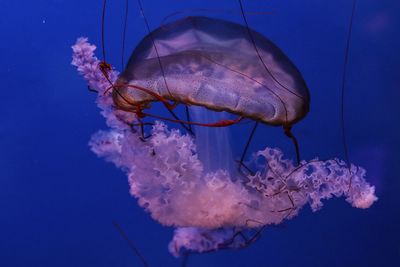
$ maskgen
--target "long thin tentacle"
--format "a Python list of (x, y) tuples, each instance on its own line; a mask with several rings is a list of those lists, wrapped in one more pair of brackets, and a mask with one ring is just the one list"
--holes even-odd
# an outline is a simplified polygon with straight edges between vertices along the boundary
[(248, 139), (242, 153), (239, 164), (238, 168), (239, 172), (243, 171), (240, 169), (243, 167), (247, 169), (253, 176), (254, 174), (254, 172), (249, 169), (243, 162), (247, 153), (248, 149), (253, 138), (256, 130), (259, 123), (257, 122), (255, 122), (253, 127), (251, 131)]
[(112, 222), (120, 234), (127, 242), (129, 246), (133, 252), (139, 259), (141, 261), (142, 265), (146, 267), (150, 267), (150, 266), (145, 259), (141, 254), (132, 241), (131, 241), (126, 233), (119, 224), (115, 221)]
[(126, 34), (128, 17), (129, 7), (129, 0), (125, 0), (125, 10), (123, 26), (122, 40), (122, 44), (121, 61), (121, 69), (124, 69), (125, 67), (125, 46)]
[(353, 0), (353, 2), (351, 14), (349, 24), (348, 33), (346, 43), (345, 53), (343, 65), (342, 81), (341, 86), (341, 122), (342, 142), (344, 153), (345, 160), (348, 165), (350, 164), (349, 153), (346, 135), (345, 122), (345, 114), (344, 110), (345, 106), (345, 92), (347, 77), (347, 72), (349, 57), (351, 40), (353, 25), (354, 18), (356, 7), (357, 0)]
[(291, 131), (291, 127), (289, 126), (284, 126), (284, 133), (290, 138), (293, 143), (295, 147), (295, 148), (297, 163), (299, 165), (301, 160), (300, 155), (299, 147), (298, 142), (296, 138)]

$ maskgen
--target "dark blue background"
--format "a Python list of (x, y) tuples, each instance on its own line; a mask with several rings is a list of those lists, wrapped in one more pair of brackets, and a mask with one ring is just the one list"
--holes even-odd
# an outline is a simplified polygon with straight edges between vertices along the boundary
[[(71, 65), (71, 46), (79, 36), (88, 36), (93, 43), (100, 45), (100, 18), (102, 1), (35, 0), (31, 1), (0, 1), (0, 79), (0, 266), (8, 267), (27, 266), (142, 266), (112, 224), (112, 220), (118, 221), (138, 247), (151, 266), (179, 266), (179, 262), (168, 253), (167, 246), (173, 230), (158, 225), (140, 208), (129, 194), (127, 179), (124, 174), (113, 166), (96, 157), (89, 149), (87, 144), (91, 134), (106, 126), (94, 102), (95, 96), (87, 91), (85, 83)], [(399, 2), (395, 0), (360, 0), (356, 12), (349, 63), (347, 95), (345, 105), (347, 131), (351, 161), (364, 167), (369, 171), (368, 180), (376, 185), (379, 201), (368, 210), (354, 209), (342, 199), (329, 200), (321, 211), (313, 213), (307, 208), (296, 218), (280, 226), (266, 229), (261, 240), (246, 249), (238, 251), (226, 251), (189, 257), (189, 266), (400, 266), (400, 213), (399, 200), (400, 176), (399, 140), (400, 60)], [(340, 84), (346, 37), (352, 0), (330, 1), (309, 0), (305, 1), (257, 1), (243, 0), (246, 9), (273, 11), (269, 14), (247, 16), (251, 27), (263, 33), (280, 46), (296, 64), (303, 74), (310, 88), (312, 99), (310, 115), (293, 128), (302, 146), (303, 158), (308, 159), (318, 156), (322, 158), (343, 157), (340, 135)], [(235, 14), (196, 12), (241, 22), (238, 3), (233, 0), (213, 1), (143, 0), (144, 10), (152, 28), (157, 27), (165, 16), (175, 11), (191, 8), (202, 8), (232, 10)], [(122, 23), (124, 0), (109, 3), (106, 24), (106, 48), (110, 62), (120, 69)], [(251, 149), (260, 149), (267, 145), (280, 147), (293, 158), (292, 146), (279, 128), (261, 126)], [(136, 1), (130, 1), (126, 56), (146, 32)], [(240, 151), (250, 125), (242, 125), (235, 128), (235, 151)], [(165, 111), (155, 109), (155, 113), (161, 114)]]

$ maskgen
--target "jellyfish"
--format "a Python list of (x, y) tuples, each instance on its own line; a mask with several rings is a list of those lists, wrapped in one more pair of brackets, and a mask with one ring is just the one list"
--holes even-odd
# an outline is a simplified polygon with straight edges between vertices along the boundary
[(291, 136), (290, 127), (305, 116), (309, 109), (309, 92), (300, 72), (279, 48), (262, 35), (244, 26), (223, 20), (205, 17), (189, 17), (162, 26), (147, 35), (134, 50), (125, 70), (120, 74), (95, 56), (95, 46), (89, 43), (87, 38), (79, 38), (73, 47), (73, 64), (88, 83), (89, 87), (98, 92), (97, 103), (110, 129), (95, 133), (90, 140), (91, 151), (125, 171), (130, 185), (130, 192), (153, 219), (163, 225), (177, 228), (168, 248), (173, 255), (178, 256), (185, 251), (204, 252), (227, 248), (241, 248), (256, 241), (265, 227), (279, 224), (298, 215), (301, 209), (308, 204), (314, 212), (322, 208), (324, 200), (334, 197), (344, 197), (353, 207), (365, 209), (369, 207), (377, 200), (374, 187), (365, 180), (366, 170), (336, 158), (323, 160), (317, 158), (295, 162), (285, 157), (280, 149), (267, 147), (255, 153), (256, 171), (241, 172), (222, 166), (212, 168), (204, 160), (212, 154), (204, 155), (197, 140), (203, 136), (169, 127), (162, 116), (157, 116), (148, 136), (143, 135), (143, 120), (152, 102), (158, 101), (163, 103), (170, 112), (179, 104), (199, 107), (213, 114), (232, 113), (239, 117), (233, 120), (219, 120), (209, 123), (176, 119), (168, 120), (198, 127), (224, 127), (238, 122), (245, 118), (260, 123), (285, 127), (287, 136)]

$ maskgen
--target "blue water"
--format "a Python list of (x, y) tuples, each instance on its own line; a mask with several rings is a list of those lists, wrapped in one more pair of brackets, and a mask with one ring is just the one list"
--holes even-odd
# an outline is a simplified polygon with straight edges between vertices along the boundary
[[(32, 1), (0, 1), (0, 75), (1, 79), (0, 132), (0, 267), (32, 266), (142, 266), (113, 225), (113, 219), (121, 225), (151, 266), (179, 266), (180, 262), (168, 253), (167, 246), (173, 230), (161, 226), (149, 217), (129, 194), (127, 179), (120, 170), (98, 158), (90, 151), (87, 144), (91, 134), (107, 127), (94, 102), (95, 96), (87, 90), (85, 83), (71, 65), (71, 46), (79, 36), (87, 36), (100, 47), (101, 1), (36, 0)], [(369, 170), (367, 179), (376, 186), (379, 201), (367, 210), (354, 209), (342, 199), (328, 200), (323, 209), (313, 214), (307, 207), (294, 219), (278, 227), (267, 228), (258, 242), (243, 250), (227, 251), (190, 256), (188, 266), (400, 266), (400, 209), (398, 202), (400, 183), (400, 130), (399, 121), (400, 77), (399, 73), (400, 55), (400, 2), (393, 0), (360, 0), (356, 11), (349, 62), (345, 108), (347, 136), (351, 161)], [(340, 88), (346, 39), (352, 0), (326, 1), (313, 0), (305, 1), (287, 0), (255, 1), (243, 0), (246, 9), (270, 11), (263, 15), (248, 15), (249, 24), (279, 45), (300, 69), (310, 89), (312, 102), (310, 114), (292, 129), (300, 141), (302, 155), (304, 159), (343, 157), (340, 127)], [(164, 17), (178, 10), (204, 8), (214, 10), (194, 13), (241, 22), (238, 3), (234, 0), (212, 1), (143, 0), (145, 13), (152, 28), (158, 27)], [(108, 61), (120, 69), (122, 20), (124, 4), (122, 0), (109, 2), (106, 20), (106, 48)], [(279, 128), (260, 126), (250, 150), (254, 151), (266, 146), (281, 147), (289, 156), (294, 157), (292, 145)], [(130, 1), (129, 17), (126, 42), (126, 57), (147, 32), (135, 1)], [(242, 148), (251, 125), (235, 126), (232, 145), (237, 153)], [(168, 115), (163, 110), (155, 108), (154, 113)], [(219, 10), (228, 10), (234, 13), (224, 13)]]

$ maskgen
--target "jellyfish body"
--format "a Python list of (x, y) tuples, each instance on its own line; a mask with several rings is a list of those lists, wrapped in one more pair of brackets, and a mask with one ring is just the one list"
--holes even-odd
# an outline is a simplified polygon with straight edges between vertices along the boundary
[(100, 62), (94, 55), (95, 47), (81, 37), (73, 47), (73, 63), (91, 86), (99, 92), (97, 103), (111, 130), (97, 132), (90, 141), (92, 151), (124, 170), (128, 176), (131, 194), (137, 198), (140, 205), (150, 213), (153, 219), (164, 225), (178, 227), (168, 249), (177, 257), (183, 249), (201, 252), (226, 248), (237, 248), (249, 245), (248, 241), (234, 239), (243, 231), (280, 223), (297, 215), (303, 206), (309, 203), (313, 211), (322, 208), (322, 200), (343, 196), (353, 207), (368, 208), (376, 201), (375, 188), (366, 181), (364, 169), (336, 159), (303, 161), (297, 166), (290, 160), (285, 158), (279, 149), (266, 148), (254, 154), (265, 164), (258, 164), (256, 174), (238, 175), (223, 168), (209, 169), (199, 157), (194, 137), (169, 128), (163, 122), (156, 122), (149, 138), (144, 141), (141, 135), (126, 121), (136, 121), (135, 114), (129, 111), (130, 104), (155, 101), (154, 96), (143, 91), (133, 90), (128, 86), (113, 90), (113, 94), (107, 94), (110, 83), (138, 85), (150, 89), (157, 95), (184, 103), (207, 107), (212, 110), (227, 111), (274, 125), (291, 125), (305, 116), (308, 110), (309, 98), (307, 88), (300, 74), (291, 62), (276, 46), (256, 32), (252, 33), (267, 68), (259, 60), (244, 27), (230, 22), (200, 17), (195, 17), (161, 27), (145, 38), (134, 51), (127, 68), (121, 76), (113, 69), (106, 78), (98, 67)]
[[(116, 84), (122, 84), (118, 91), (114, 93), (114, 101), (118, 107), (129, 109), (132, 103), (144, 103), (157, 100), (154, 96), (145, 92), (122, 86), (125, 84), (140, 85), (165, 98), (186, 104), (202, 106), (212, 110), (221, 111), (226, 111), (273, 125), (291, 125), (304, 117), (309, 109), (309, 93), (306, 85), (300, 73), (287, 56), (275, 45), (261, 34), (236, 23), (205, 17), (188, 17), (158, 28), (143, 39), (133, 52), (126, 69), (120, 76)], [(254, 45), (258, 46), (256, 51)]]

